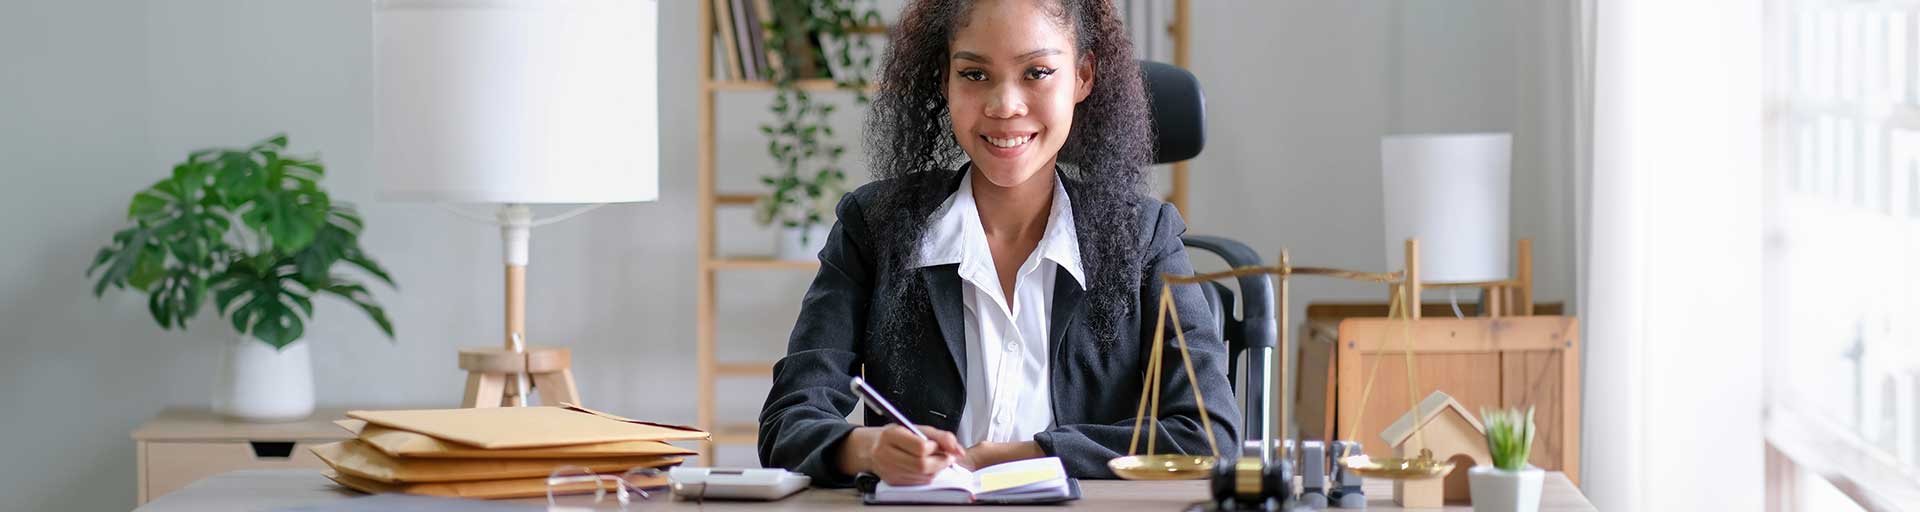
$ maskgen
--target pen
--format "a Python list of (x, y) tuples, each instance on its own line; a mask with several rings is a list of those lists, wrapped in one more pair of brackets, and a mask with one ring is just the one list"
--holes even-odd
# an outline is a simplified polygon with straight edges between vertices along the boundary
[(902, 425), (915, 435), (924, 440), (929, 440), (928, 436), (923, 433), (919, 428), (902, 414), (889, 402), (883, 398), (860, 377), (855, 376), (850, 380), (850, 388), (859, 398), (873, 408)]

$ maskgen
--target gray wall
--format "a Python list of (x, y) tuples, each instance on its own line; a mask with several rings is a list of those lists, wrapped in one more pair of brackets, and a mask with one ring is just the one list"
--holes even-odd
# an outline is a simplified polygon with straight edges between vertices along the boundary
[[(1573, 290), (1571, 159), (1563, 141), (1572, 106), (1563, 92), (1572, 69), (1562, 40), (1565, 2), (1486, 0), (1451, 2), (1194, 2), (1196, 24), (1192, 70), (1202, 79), (1209, 101), (1209, 146), (1193, 165), (1194, 200), (1187, 215), (1192, 231), (1231, 234), (1271, 257), (1284, 245), (1297, 263), (1377, 270), (1386, 266), (1378, 138), (1387, 133), (1514, 131), (1512, 235), (1536, 238), (1537, 297), (1547, 301), (1567, 299)], [(1383, 299), (1375, 287), (1327, 280), (1302, 280), (1293, 285), (1296, 306), (1316, 298)]]
[[(231, 334), (206, 318), (187, 332), (158, 330), (139, 296), (120, 292), (95, 300), (82, 273), (89, 257), (122, 222), (126, 199), (196, 147), (243, 145), (275, 131), (290, 133), (295, 151), (321, 154), (336, 196), (359, 203), (369, 221), (364, 243), (400, 279), (401, 291), (378, 291), (398, 324), (399, 339), (390, 343), (352, 309), (324, 300), (310, 329), (321, 404), (362, 406), (449, 406), (458, 402), (463, 377), (452, 365), (455, 347), (497, 343), (501, 309), (497, 233), (427, 205), (380, 202), (370, 160), (369, 15), (366, 2), (21, 0), (0, 7), (0, 224), (0, 411), (0, 510), (108, 510), (129, 508), (134, 500), (131, 429), (166, 405), (206, 404), (220, 348)], [(1285, 244), (1300, 262), (1368, 268), (1383, 266), (1376, 137), (1402, 131), (1516, 130), (1514, 234), (1540, 239), (1540, 297), (1557, 301), (1573, 291), (1566, 160), (1555, 131), (1567, 101), (1553, 93), (1565, 64), (1553, 52), (1559, 3), (1481, 0), (1444, 3), (1336, 2), (1195, 2), (1194, 69), (1209, 93), (1212, 142), (1195, 164), (1192, 231), (1239, 236), (1268, 254)], [(692, 422), (696, 101), (694, 2), (661, 2), (662, 201), (609, 207), (535, 233), (528, 320), (533, 341), (573, 347), (582, 394), (590, 404), (629, 416)], [(721, 314), (748, 320), (722, 323), (723, 360), (766, 360), (780, 352), (807, 274), (770, 271), (723, 275)], [(764, 164), (754, 128), (766, 96), (731, 92), (721, 103), (721, 141), (724, 190), (748, 190)], [(721, 214), (723, 253), (767, 252), (771, 239), (740, 210)], [(723, 418), (751, 420), (764, 394), (763, 383), (723, 384)], [(1295, 303), (1329, 297), (1377, 299), (1377, 290), (1340, 284), (1301, 283)], [(723, 451), (724, 463), (753, 463), (749, 449)], [(857, 121), (846, 115), (842, 133), (856, 133)]]

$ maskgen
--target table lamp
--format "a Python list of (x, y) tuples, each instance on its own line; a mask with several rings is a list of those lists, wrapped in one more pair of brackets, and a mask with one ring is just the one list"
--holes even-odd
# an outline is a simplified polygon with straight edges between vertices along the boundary
[[(1421, 287), (1442, 287), (1451, 290), (1460, 287), (1490, 288), (1488, 303), (1509, 287), (1522, 288), (1509, 277), (1509, 246), (1511, 134), (1504, 133), (1394, 135), (1381, 138), (1381, 151), (1387, 268), (1404, 268), (1409, 270), (1409, 307), (1417, 319)], [(1529, 267), (1530, 254), (1522, 254), (1523, 269)], [(1522, 240), (1522, 253), (1530, 253), (1530, 244)]]
[[(506, 272), (504, 349), (463, 349), (460, 364), (470, 372), (465, 406), (525, 405), (528, 381), (541, 386), (542, 399), (577, 401), (565, 350), (525, 347), (524, 288), (531, 228), (567, 218), (606, 203), (652, 201), (658, 197), (658, 139), (656, 34), (657, 2), (636, 0), (376, 0), (373, 15), (374, 102), (374, 159), (385, 199), (441, 203), (498, 203), (495, 218), (476, 217), (501, 228)], [(530, 203), (590, 204), (553, 218), (534, 220)]]

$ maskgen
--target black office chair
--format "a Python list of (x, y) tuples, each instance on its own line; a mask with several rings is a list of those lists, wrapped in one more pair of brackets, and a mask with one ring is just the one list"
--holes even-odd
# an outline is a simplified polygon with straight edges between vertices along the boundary
[[(1240, 316), (1235, 318), (1235, 296), (1232, 289), (1219, 283), (1202, 284), (1211, 311), (1229, 348), (1229, 381), (1237, 388), (1240, 378), (1239, 363), (1245, 361), (1244, 434), (1249, 441), (1277, 438), (1269, 430), (1264, 418), (1275, 417), (1266, 410), (1271, 405), (1268, 396), (1274, 388), (1277, 330), (1274, 291), (1267, 276), (1238, 277)], [(1149, 98), (1155, 133), (1154, 164), (1165, 164), (1188, 160), (1199, 154), (1205, 144), (1205, 100), (1196, 78), (1186, 70), (1165, 63), (1141, 61), (1140, 66)], [(1263, 265), (1258, 253), (1241, 242), (1217, 236), (1190, 235), (1182, 238), (1185, 246), (1217, 255), (1232, 267)]]

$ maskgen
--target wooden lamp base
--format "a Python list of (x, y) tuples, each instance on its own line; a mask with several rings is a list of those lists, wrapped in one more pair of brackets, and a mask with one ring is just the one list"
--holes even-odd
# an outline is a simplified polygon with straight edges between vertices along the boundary
[(524, 354), (502, 348), (462, 348), (459, 353), (459, 367), (468, 372), (467, 386), (462, 404), (463, 408), (510, 406), (515, 404), (517, 386), (513, 385), (520, 375), (527, 375), (544, 405), (579, 404), (579, 395), (570, 368), (570, 350), (565, 348), (536, 346), (526, 348)]
[[(458, 355), (459, 367), (469, 373), (462, 408), (525, 405), (527, 397), (522, 395), (537, 391), (544, 405), (579, 404), (580, 398), (570, 368), (570, 351), (565, 348), (525, 345), (525, 285), (531, 227), (535, 225), (530, 208), (524, 204), (503, 204), (496, 217), (502, 231), (505, 269), (505, 342), (503, 348), (462, 348)], [(588, 207), (544, 222), (549, 222), (585, 211)]]

